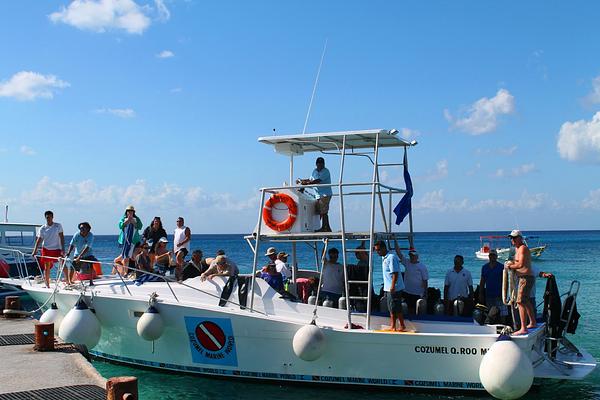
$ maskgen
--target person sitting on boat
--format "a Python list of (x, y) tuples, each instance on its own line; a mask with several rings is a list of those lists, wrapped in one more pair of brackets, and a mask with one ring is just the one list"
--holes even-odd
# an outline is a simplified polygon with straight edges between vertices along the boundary
[(277, 252), (277, 258), (275, 261), (277, 272), (282, 273), (284, 282), (290, 279), (291, 279), (291, 273), (289, 269), (288, 263), (288, 259), (289, 255), (287, 253), (283, 252), (279, 252), (278, 254)]
[(225, 250), (221, 249), (220, 249), (216, 251), (215, 257), (208, 257), (207, 256), (206, 261), (209, 266), (217, 265), (215, 264), (216, 258), (220, 255), (226, 255), (226, 254)]
[(156, 273), (163, 275), (171, 271), (172, 259), (172, 251), (167, 249), (168, 239), (165, 237), (163, 237), (158, 240), (158, 243), (155, 249), (155, 260), (154, 269)]
[(408, 260), (403, 254), (396, 241), (395, 244), (395, 249), (401, 263), (405, 268), (404, 276), (403, 277), (405, 286), (404, 293), (404, 298), (408, 306), (408, 312), (416, 315), (416, 304), (418, 300), (426, 296), (428, 285), (428, 270), (426, 266), (419, 262), (419, 256), (415, 249), (411, 249), (408, 254), (409, 256)]
[(129, 260), (133, 257), (133, 253), (136, 245), (141, 242), (139, 230), (143, 227), (142, 220), (136, 215), (134, 206), (131, 205), (126, 208), (123, 216), (120, 220), (118, 224), (120, 231), (118, 242), (122, 247), (121, 254), (114, 260), (115, 268), (113, 268), (113, 274), (117, 270), (121, 275), (126, 276), (128, 271)]
[(174, 248), (173, 250), (175, 258), (176, 268), (176, 276), (178, 280), (181, 279), (185, 256), (189, 253), (191, 237), (191, 232), (190, 228), (185, 226), (183, 217), (178, 217), (176, 221), (177, 226), (174, 232)]
[[(54, 265), (58, 260), (58, 258), (64, 256), (64, 236), (63, 229), (61, 224), (53, 221), (53, 212), (48, 210), (44, 214), (46, 222), (40, 229), (31, 255), (35, 257), (41, 243), (42, 246), (41, 257), (39, 260), (41, 267), (44, 271), (44, 278), (46, 287), (50, 288), (50, 272)], [(63, 273), (68, 276), (68, 271), (63, 266)]]
[[(400, 270), (400, 263), (399, 259), (396, 255), (389, 252), (384, 241), (380, 240), (374, 244), (374, 249), (382, 258), (382, 273), (384, 284), (383, 289), (387, 300), (387, 304), (390, 314), (390, 331), (405, 331), (406, 328), (402, 312), (402, 299), (401, 292), (405, 287), (403, 279)], [(397, 327), (397, 320), (400, 324), (400, 327)]]
[(205, 272), (200, 275), (202, 281), (207, 279), (211, 280), (214, 276), (235, 276), (239, 274), (239, 270), (235, 264), (225, 255), (218, 255), (213, 263)]
[(344, 282), (344, 275), (343, 266), (338, 263), (339, 251), (335, 248), (330, 248), (328, 251), (328, 258), (324, 262), (321, 277), (321, 287), (319, 301), (321, 302), (328, 298), (328, 299), (333, 301), (335, 309), (337, 308), (339, 299), (343, 294)]
[(464, 258), (461, 254), (454, 257), (454, 267), (448, 271), (446, 274), (444, 286), (444, 300), (446, 313), (450, 315), (453, 313), (454, 301), (458, 299), (464, 301), (468, 299), (472, 299), (473, 293), (473, 284), (471, 272), (463, 267), (464, 262)]
[(483, 265), (481, 269), (481, 274), (479, 286), (479, 302), (486, 305), (489, 308), (494, 307), (498, 308), (501, 317), (508, 317), (508, 309), (503, 302), (502, 297), (503, 266), (497, 262), (498, 256), (496, 249), (491, 249), (488, 254), (489, 262)]
[[(316, 211), (320, 216), (322, 223), (322, 227), (316, 231), (319, 232), (331, 232), (328, 215), (329, 205), (332, 195), (332, 188), (328, 186), (326, 187), (314, 187), (317, 201), (316, 206)], [(306, 179), (299, 179), (295, 182), (302, 185), (327, 184), (331, 184), (331, 179), (329, 170), (325, 166), (325, 162), (323, 157), (318, 157), (316, 160), (316, 167), (313, 171), (310, 178)]]
[[(92, 262), (98, 262), (97, 258), (93, 254), (92, 248), (94, 241), (94, 236), (91, 232), (91, 225), (87, 222), (81, 222), (78, 226), (78, 232), (74, 234), (72, 238), (65, 257), (69, 257), (74, 248), (74, 255), (73, 264), (74, 268), (84, 275), (90, 275), (93, 270), (93, 266)], [(74, 276), (70, 275), (69, 277), (69, 282), (72, 282)]]
[(150, 260), (150, 265), (154, 265), (155, 259), (155, 249), (158, 244), (159, 239), (162, 237), (167, 237), (167, 233), (163, 227), (162, 222), (160, 217), (156, 216), (153, 219), (150, 225), (147, 227), (145, 229), (142, 236), (142, 241), (145, 241), (150, 244), (149, 254)]
[(531, 266), (531, 255), (529, 249), (525, 243), (520, 230), (513, 230), (508, 236), (516, 250), (514, 260), (505, 262), (504, 267), (507, 269), (511, 269), (516, 271), (518, 278), (517, 304), (519, 311), (519, 318), (521, 322), (521, 326), (519, 330), (513, 334), (518, 335), (528, 334), (528, 329), (536, 328), (536, 322), (534, 310), (530, 297), (532, 288), (535, 283), (534, 273)]
[(153, 243), (150, 241), (143, 241), (139, 247), (139, 251), (135, 259), (135, 264), (137, 270), (135, 274), (136, 275), (136, 279), (140, 277), (144, 272), (154, 272), (152, 268), (151, 258), (149, 252), (151, 247)]
[(191, 260), (187, 263), (183, 269), (182, 280), (193, 278), (199, 276), (209, 268), (210, 266), (205, 258), (203, 258), (203, 253), (201, 249), (197, 249), (192, 252)]
[(258, 271), (256, 275), (264, 280), (275, 290), (280, 293), (284, 291), (283, 275), (277, 271), (275, 262), (271, 262), (265, 266), (265, 269)]

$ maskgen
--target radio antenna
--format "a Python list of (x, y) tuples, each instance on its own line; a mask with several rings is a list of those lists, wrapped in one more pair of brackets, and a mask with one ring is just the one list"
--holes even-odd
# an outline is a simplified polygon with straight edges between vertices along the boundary
[(309, 117), (311, 111), (312, 105), (316, 91), (321, 69), (323, 63), (324, 57), (326, 51), (328, 39), (326, 39), (325, 42), (321, 58), (314, 85), (306, 117), (303, 129), (302, 134), (305, 134)]

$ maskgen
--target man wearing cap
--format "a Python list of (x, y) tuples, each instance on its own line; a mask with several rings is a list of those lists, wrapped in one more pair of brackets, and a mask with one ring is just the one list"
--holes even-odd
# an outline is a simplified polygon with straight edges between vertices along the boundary
[(532, 288), (535, 282), (531, 265), (531, 255), (529, 250), (523, 239), (522, 234), (519, 230), (513, 230), (508, 236), (516, 249), (515, 257), (513, 261), (507, 261), (504, 265), (506, 269), (512, 269), (517, 273), (518, 279), (517, 305), (519, 310), (519, 315), (521, 323), (521, 328), (513, 335), (523, 335), (528, 333), (528, 329), (535, 328), (536, 324), (535, 315), (530, 297)]
[(168, 271), (171, 271), (172, 257), (172, 252), (167, 249), (168, 239), (165, 237), (161, 237), (158, 242), (155, 248), (155, 264), (157, 272), (163, 275)]
[(286, 280), (291, 278), (291, 273), (290, 271), (287, 263), (288, 259), (288, 254), (284, 252), (279, 252), (277, 255), (277, 259), (275, 260), (276, 270), (283, 275), (283, 280), (286, 281)]
[(236, 265), (232, 262), (224, 255), (220, 255), (216, 257), (213, 265), (210, 266), (209, 269), (200, 275), (202, 281), (209, 280), (216, 276), (234, 276), (239, 274), (239, 270)]
[(488, 256), (489, 262), (483, 265), (481, 269), (481, 274), (479, 286), (479, 302), (486, 305), (489, 309), (494, 306), (498, 308), (500, 316), (504, 317), (508, 315), (508, 310), (502, 299), (503, 266), (497, 262), (498, 255), (496, 249), (491, 249)]
[(405, 287), (404, 292), (405, 293), (404, 297), (408, 306), (409, 313), (416, 314), (416, 303), (418, 299), (425, 298), (428, 285), (428, 268), (418, 260), (418, 253), (413, 249), (409, 251), (409, 259), (407, 260), (403, 255), (398, 246), (396, 244), (396, 250), (402, 264), (405, 267), (404, 280)]
[(444, 285), (444, 300), (447, 314), (451, 314), (454, 300), (461, 298), (468, 299), (472, 298), (473, 292), (473, 283), (470, 271), (463, 267), (464, 262), (464, 258), (461, 254), (454, 257), (454, 267), (447, 272)]
[[(331, 232), (328, 216), (329, 206), (332, 194), (332, 190), (330, 186), (325, 187), (314, 187), (317, 201), (316, 206), (316, 211), (320, 216), (322, 223), (322, 227), (316, 231), (319, 232)], [(327, 184), (331, 184), (331, 179), (329, 170), (325, 166), (324, 158), (318, 157), (316, 160), (316, 167), (313, 171), (309, 179), (300, 179), (296, 181), (302, 185)]]
[[(390, 331), (405, 331), (406, 328), (402, 312), (401, 298), (401, 291), (405, 288), (402, 276), (400, 272), (400, 262), (396, 255), (389, 252), (384, 241), (380, 240), (374, 244), (374, 249), (382, 258), (382, 272), (384, 284), (383, 290), (384, 290), (390, 315)], [(397, 329), (397, 319), (400, 323), (400, 327)]]

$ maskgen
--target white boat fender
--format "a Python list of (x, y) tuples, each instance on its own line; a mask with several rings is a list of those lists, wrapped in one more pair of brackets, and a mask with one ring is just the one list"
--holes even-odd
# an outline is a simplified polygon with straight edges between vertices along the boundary
[(314, 290), (308, 298), (307, 303), (310, 305), (315, 305), (317, 303), (317, 299)]
[(163, 334), (164, 330), (164, 323), (162, 318), (159, 312), (154, 306), (150, 306), (143, 314), (140, 318), (137, 323), (137, 332), (139, 336), (148, 341), (153, 341), (158, 339)]
[(445, 307), (443, 302), (440, 301), (436, 303), (434, 307), (434, 314), (437, 315), (444, 315), (445, 311)]
[(295, 334), (293, 338), (293, 348), (295, 355), (305, 361), (313, 361), (319, 358), (324, 353), (326, 346), (326, 336), (318, 326), (314, 322), (310, 324), (302, 326)]
[(426, 300), (421, 298), (422, 299), (418, 299), (416, 303), (416, 314), (419, 315), (425, 315), (427, 312), (427, 302)]
[(454, 316), (460, 316), (463, 314), (464, 308), (464, 301), (461, 299), (456, 299), (453, 304), (453, 308)]
[(327, 295), (322, 305), (325, 307), (333, 308), (334, 307), (334, 303)]
[(343, 296), (339, 298), (338, 303), (338, 308), (341, 309), (346, 309), (346, 303), (347, 305), (346, 299), (347, 298)]
[(101, 325), (96, 315), (92, 313), (82, 298), (80, 298), (74, 307), (67, 314), (63, 319), (60, 325), (59, 332), (59, 337), (66, 342), (85, 345), (89, 350), (96, 346), (100, 339), (101, 333)]
[(51, 307), (44, 312), (39, 319), (40, 323), (54, 323), (54, 331), (57, 333), (63, 318), (58, 309), (57, 304), (53, 302), (51, 305)]
[(480, 364), (479, 373), (480, 380), (486, 391), (493, 396), (499, 399), (506, 400), (510, 400), (519, 398), (528, 392), (533, 382), (534, 374), (532, 364), (530, 359), (512, 339), (507, 335), (500, 335), (496, 342), (493, 344), (484, 356)]

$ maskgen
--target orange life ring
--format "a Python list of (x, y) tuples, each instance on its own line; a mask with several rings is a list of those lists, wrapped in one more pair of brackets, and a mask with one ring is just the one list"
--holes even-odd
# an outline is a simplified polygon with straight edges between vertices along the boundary
[[(294, 224), (297, 218), (297, 205), (293, 198), (284, 193), (275, 193), (265, 203), (262, 214), (263, 220), (268, 227), (279, 232), (285, 231), (291, 228)], [(278, 203), (282, 203), (286, 205), (288, 209), (288, 218), (282, 221), (275, 220), (272, 216), (272, 207)]]

